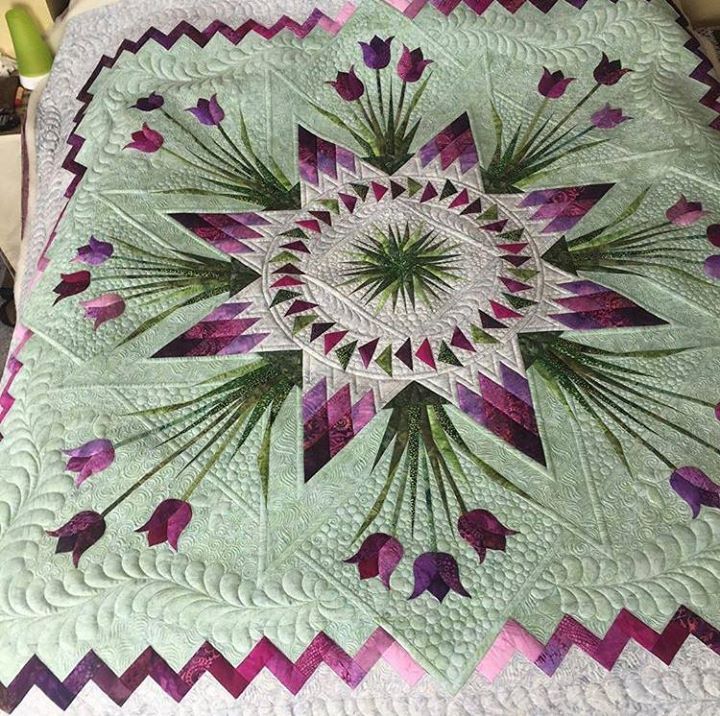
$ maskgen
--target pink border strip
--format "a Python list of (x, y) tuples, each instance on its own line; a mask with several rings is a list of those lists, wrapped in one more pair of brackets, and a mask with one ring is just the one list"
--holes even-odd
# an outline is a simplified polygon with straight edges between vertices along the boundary
[[(7, 687), (0, 684), (0, 709), (11, 713), (22, 701), (32, 687), (36, 686), (62, 709), (67, 709), (91, 680), (117, 705), (122, 706), (146, 678), (151, 678), (175, 701), (180, 702), (207, 671), (234, 697), (238, 698), (263, 669), (268, 669), (289, 692), (297, 694), (323, 663), (351, 688), (356, 688), (381, 658), (390, 663), (405, 681), (415, 685), (426, 673), (387, 632), (378, 627), (353, 658), (325, 633), (319, 633), (294, 663), (268, 639), (264, 637), (237, 666), (233, 666), (216, 648), (206, 642), (179, 672), (174, 671), (154, 649), (148, 647), (121, 675), (117, 675), (91, 650), (63, 680), (59, 680), (36, 656), (31, 658)], [(563, 618), (545, 646), (516, 622), (509, 620), (477, 668), (478, 673), (491, 681), (499, 675), (517, 651), (550, 677), (555, 673), (572, 647), (578, 647), (608, 671), (612, 668), (631, 639), (669, 665), (688, 637), (692, 635), (720, 655), (720, 632), (686, 607), (680, 607), (662, 632), (658, 633), (628, 611), (621, 610), (604, 637), (598, 637), (569, 615)]]

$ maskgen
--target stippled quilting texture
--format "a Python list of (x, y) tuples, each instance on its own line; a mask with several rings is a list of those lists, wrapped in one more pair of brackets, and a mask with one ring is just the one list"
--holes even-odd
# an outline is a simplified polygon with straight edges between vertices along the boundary
[[(0, 677), (5, 707), (14, 703), (31, 677), (17, 675), (31, 657), (41, 662), (45, 690), (66, 707), (91, 677), (122, 704), (149, 672), (179, 701), (207, 669), (234, 695), (241, 695), (264, 665), (294, 693), (322, 663), (355, 687), (381, 656), (407, 678), (425, 671), (452, 693), (477, 671), (491, 679), (516, 649), (551, 675), (573, 642), (610, 669), (629, 638), (668, 662), (689, 633), (717, 645), (718, 535), (718, 348), (717, 93), (675, 10), (665, 3), (634, 0), (544, 3), (404, 3), (367, 0), (338, 7), (278, 9), (142, 29), (102, 61), (84, 88), (64, 167), (74, 175), (36, 262), (0, 401), (4, 439), (0, 446)], [(53, 172), (52, 186), (68, 185), (68, 173)]]

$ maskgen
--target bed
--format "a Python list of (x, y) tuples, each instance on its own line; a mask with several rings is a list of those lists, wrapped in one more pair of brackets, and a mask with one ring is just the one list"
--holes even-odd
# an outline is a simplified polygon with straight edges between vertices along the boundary
[(36, 108), (32, 213), (18, 283), (19, 323), (0, 391), (0, 709), (15, 713), (673, 713), (704, 712), (717, 696), (720, 570), (719, 206), (720, 87), (684, 16), (666, 0), (391, 0), (253, 3), (128, 0), (80, 14), (68, 23), (50, 80)]

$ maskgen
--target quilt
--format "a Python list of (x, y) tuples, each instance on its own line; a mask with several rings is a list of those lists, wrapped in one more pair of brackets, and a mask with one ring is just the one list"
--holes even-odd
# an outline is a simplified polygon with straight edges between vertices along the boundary
[(294, 695), (316, 674), (358, 688), (382, 662), (405, 683), (431, 680), (451, 696), (479, 677), (493, 681), (518, 651), (546, 679), (557, 671), (573, 645), (610, 671), (628, 643), (669, 665), (689, 635), (720, 652), (720, 425), (720, 200), (720, 88), (676, 8), (662, 0), (359, 0), (332, 11), (278, 7), (274, 21), (180, 23), (168, 31), (149, 27), (103, 58), (84, 87), (66, 156), (67, 201), (38, 259), (0, 391), (0, 708), (12, 713), (35, 685), (63, 710), (92, 682), (121, 707), (148, 677), (179, 703), (207, 673), (238, 703), (264, 670)]

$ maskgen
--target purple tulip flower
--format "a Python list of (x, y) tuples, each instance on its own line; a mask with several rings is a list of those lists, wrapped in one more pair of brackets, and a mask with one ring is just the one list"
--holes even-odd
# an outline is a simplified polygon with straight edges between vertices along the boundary
[(607, 55), (603, 51), (601, 60), (594, 70), (593, 75), (598, 84), (608, 86), (616, 84), (626, 73), (632, 72), (632, 70), (627, 68), (622, 68), (620, 60), (610, 61)]
[(417, 557), (413, 566), (414, 580), (414, 590), (408, 599), (415, 599), (425, 591), (429, 591), (441, 603), (450, 590), (462, 596), (471, 597), (460, 581), (459, 572), (457, 561), (450, 554), (441, 552), (426, 552)]
[(716, 280), (720, 278), (720, 255), (716, 254), (708, 257), (704, 263), (704, 272), (708, 277)]
[(100, 540), (106, 530), (106, 525), (103, 516), (93, 511), (84, 511), (75, 515), (66, 524), (55, 530), (47, 531), (47, 534), (58, 539), (55, 554), (72, 552), (72, 561), (76, 568), (83, 553)]
[(384, 533), (376, 533), (368, 536), (364, 541), (356, 554), (343, 561), (350, 564), (357, 564), (360, 578), (362, 580), (378, 576), (385, 587), (390, 590), (390, 577), (402, 559), (404, 552), (403, 546), (396, 538)]
[(681, 195), (680, 199), (671, 207), (666, 212), (666, 217), (668, 221), (677, 226), (684, 227), (692, 225), (704, 216), (707, 212), (703, 211), (701, 202), (688, 202), (685, 196)]
[(551, 73), (546, 67), (543, 67), (543, 74), (538, 85), (538, 92), (543, 96), (550, 99), (556, 99), (563, 96), (568, 86), (576, 78), (570, 77), (565, 77), (563, 72), (559, 70)]
[(163, 96), (153, 92), (148, 97), (140, 98), (137, 101), (132, 107), (144, 112), (150, 112), (160, 108), (164, 105), (164, 100)]
[(411, 51), (406, 45), (403, 45), (403, 52), (397, 66), (397, 74), (404, 82), (413, 83), (420, 80), (426, 67), (434, 61), (424, 59), (423, 53), (421, 48), (417, 48)]
[(702, 505), (715, 508), (720, 507), (720, 485), (716, 484), (700, 469), (688, 466), (679, 468), (672, 473), (670, 479), (670, 486), (690, 507), (693, 519), (698, 516)]
[(624, 122), (632, 118), (628, 116), (624, 116), (621, 108), (612, 108), (609, 103), (602, 108), (595, 112), (591, 117), (591, 122), (594, 127), (602, 129), (612, 129)]
[(63, 451), (70, 458), (65, 469), (76, 474), (75, 479), (75, 485), (79, 486), (90, 477), (107, 469), (113, 462), (115, 458), (115, 451), (112, 442), (106, 439), (98, 439), (89, 442), (77, 448)]
[(218, 126), (225, 119), (225, 113), (219, 103), (216, 94), (209, 99), (199, 99), (196, 106), (185, 110), (194, 115), (201, 124), (208, 126)]
[(76, 257), (73, 260), (73, 262), (82, 263), (93, 266), (97, 266), (102, 264), (110, 258), (111, 258), (114, 252), (114, 248), (111, 243), (99, 241), (93, 235), (89, 240), (87, 245), (78, 248)]
[(167, 541), (174, 550), (178, 550), (178, 539), (191, 520), (192, 516), (192, 509), (190, 503), (176, 499), (166, 499), (159, 504), (148, 521), (135, 532), (147, 532), (148, 545), (153, 546)]
[(488, 510), (476, 509), (462, 515), (458, 521), (458, 529), (460, 536), (468, 542), (477, 553), (481, 564), (484, 560), (488, 549), (504, 551), (506, 547), (506, 537), (517, 534), (517, 532), (507, 528)]
[(714, 246), (720, 247), (720, 224), (713, 224), (708, 226), (706, 230), (706, 234), (708, 242)]
[(346, 101), (351, 102), (359, 100), (363, 95), (365, 91), (365, 86), (355, 72), (353, 64), (348, 72), (338, 72), (336, 80), (326, 82), (333, 87), (341, 98)]
[(83, 292), (89, 287), (91, 280), (91, 274), (87, 271), (84, 270), (68, 274), (61, 274), (61, 281), (53, 290), (58, 296), (53, 304), (56, 304), (62, 300), (71, 296), (79, 294)]
[(375, 35), (369, 43), (361, 42), (359, 43), (362, 50), (364, 63), (369, 68), (377, 70), (384, 69), (389, 65), (391, 58), (391, 44), (394, 38), (393, 35), (384, 40)]
[(123, 147), (126, 149), (130, 148), (145, 153), (153, 153), (158, 151), (164, 145), (164, 138), (162, 134), (152, 129), (145, 122), (141, 129), (131, 135), (132, 141)]
[(116, 319), (124, 313), (126, 306), (122, 297), (118, 294), (110, 293), (88, 301), (80, 302), (85, 312), (85, 317), (94, 321), (94, 330), (96, 330), (104, 323), (110, 320)]

